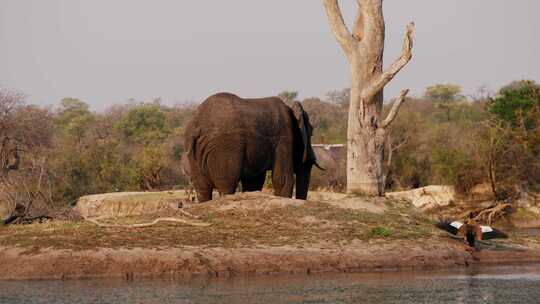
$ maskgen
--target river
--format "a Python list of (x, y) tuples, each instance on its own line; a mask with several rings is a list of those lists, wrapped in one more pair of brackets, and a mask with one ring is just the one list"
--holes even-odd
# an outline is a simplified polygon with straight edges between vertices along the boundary
[(335, 274), (236, 278), (226, 279), (198, 279), (187, 281), (168, 279), (102, 280), (56, 281), (0, 281), (0, 303), (138, 303), (142, 304), (159, 303), (263, 303), (267, 304), (274, 303), (540, 303), (540, 264), (527, 266), (512, 266), (469, 269), (458, 271), (407, 273)]

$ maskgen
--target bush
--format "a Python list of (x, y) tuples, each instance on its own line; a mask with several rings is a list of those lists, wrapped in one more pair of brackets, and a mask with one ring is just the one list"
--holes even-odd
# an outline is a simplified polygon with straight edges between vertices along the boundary
[(392, 231), (384, 227), (379, 227), (381, 226), (371, 229), (370, 233), (370, 237), (373, 238), (385, 238), (390, 236), (391, 234), (392, 236)]
[[(170, 107), (160, 104), (159, 100), (115, 106), (102, 113), (91, 112), (89, 105), (75, 98), (64, 99), (56, 111), (25, 104), (23, 94), (0, 89), (0, 160), (1, 170), (0, 189), (9, 189), (17, 200), (27, 204), (31, 201), (64, 206), (83, 195), (106, 192), (168, 189), (188, 184), (186, 178), (182, 175), (180, 161), (184, 149), (183, 138), (184, 128), (196, 109), (193, 105)], [(519, 188), (540, 190), (540, 86), (532, 81), (520, 81), (502, 88), (494, 99), (465, 100), (458, 87), (446, 85), (431, 87), (423, 98), (407, 98), (389, 131), (389, 140), (385, 149), (388, 189), (408, 189), (433, 184), (453, 184), (459, 192), (465, 193), (476, 184), (488, 182), (495, 184), (497, 195), (501, 198), (509, 196)], [(348, 111), (348, 90), (328, 94), (330, 101), (313, 98), (304, 99), (303, 104), (314, 127), (312, 143), (333, 144), (346, 144)], [(344, 191), (346, 186), (346, 153), (344, 148), (331, 165), (321, 164), (328, 170), (323, 172), (313, 167), (311, 188)], [(289, 101), (298, 98), (296, 92), (284, 92), (283, 97)], [(373, 235), (386, 235), (388, 231), (379, 226)], [(266, 187), (271, 186), (271, 178), (267, 178)], [(31, 190), (33, 200), (25, 189)], [(388, 113), (388, 106), (381, 112)]]
[(482, 182), (481, 171), (469, 154), (463, 151), (451, 150), (436, 150), (434, 153), (434, 168), (437, 174), (441, 179), (444, 184), (454, 185), (458, 193), (465, 194), (474, 186)]

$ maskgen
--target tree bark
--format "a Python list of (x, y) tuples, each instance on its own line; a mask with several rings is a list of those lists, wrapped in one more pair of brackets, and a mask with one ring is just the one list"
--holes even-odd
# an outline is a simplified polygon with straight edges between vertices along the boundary
[(407, 26), (403, 48), (401, 56), (384, 72), (383, 67), (383, 61), (385, 30), (385, 25), (382, 7), (383, 0), (357, 0), (358, 6), (358, 11), (351, 35), (345, 24), (339, 6), (338, 0), (323, 0), (333, 34), (345, 53), (350, 64), (351, 80), (351, 96), (348, 121), (347, 143), (348, 147), (347, 164), (347, 192), (375, 196), (384, 195), (384, 176), (383, 169), (386, 129), (395, 118), (401, 105), (409, 91), (404, 89), (394, 103), (390, 112), (386, 118), (382, 120), (383, 94), (383, 89), (394, 77), (412, 58), (412, 50), (414, 23)]

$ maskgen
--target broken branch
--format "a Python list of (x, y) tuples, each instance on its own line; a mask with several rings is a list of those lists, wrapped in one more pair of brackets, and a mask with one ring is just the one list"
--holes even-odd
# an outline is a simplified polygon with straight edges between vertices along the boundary
[(389, 68), (374, 79), (371, 83), (362, 93), (363, 100), (369, 100), (379, 92), (400, 72), (402, 68), (406, 66), (412, 57), (413, 38), (415, 23), (410, 23), (406, 29), (405, 37), (402, 51), (401, 55)]
[(391, 109), (383, 123), (382, 127), (385, 128), (389, 126), (394, 120), (396, 117), (399, 110), (399, 109), (405, 100), (406, 97), (409, 92), (409, 89), (404, 89), (406, 90), (402, 90), (400, 94), (396, 99), (393, 104)]
[(508, 203), (500, 203), (493, 206), (489, 207), (485, 209), (478, 210), (473, 212), (473, 214), (476, 214), (475, 219), (482, 222), (486, 222), (488, 225), (492, 225), (497, 219), (507, 214), (509, 210), (512, 206)]

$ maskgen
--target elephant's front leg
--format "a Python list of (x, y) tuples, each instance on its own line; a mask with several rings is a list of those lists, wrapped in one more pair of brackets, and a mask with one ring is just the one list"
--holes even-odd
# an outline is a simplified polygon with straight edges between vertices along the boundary
[(274, 166), (272, 174), (272, 180), (274, 191), (276, 196), (287, 197), (292, 197), (293, 192), (294, 180), (294, 176), (293, 155), (291, 149), (288, 147), (278, 147), (276, 153), (276, 157)]
[(198, 202), (200, 203), (212, 200), (213, 187), (207, 177), (201, 173), (196, 163), (191, 161), (190, 165), (191, 169), (190, 176), (191, 181), (196, 191), (197, 195)]
[(212, 200), (213, 188), (213, 187), (206, 183), (195, 183), (195, 186), (197, 194), (198, 202), (200, 203)]

